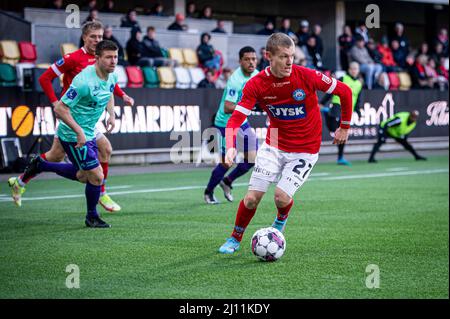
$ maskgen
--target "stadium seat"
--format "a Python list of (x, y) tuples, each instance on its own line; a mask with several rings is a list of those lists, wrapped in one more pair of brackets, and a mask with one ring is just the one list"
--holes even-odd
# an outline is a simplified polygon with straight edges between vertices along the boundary
[(182, 50), (185, 63), (185, 66), (190, 67), (197, 67), (199, 63), (197, 54), (195, 50), (188, 48), (186, 48)]
[(13, 66), (8, 63), (0, 63), (0, 87), (9, 87), (16, 86), (16, 72)]
[(1, 62), (10, 64), (14, 66), (15, 64), (19, 62), (20, 57), (20, 53), (18, 45), (16, 41), (10, 40), (3, 40), (1, 41), (0, 42), (0, 52)]
[(115, 69), (115, 73), (117, 74), (118, 78), (118, 85), (120, 88), (124, 88), (126, 87), (128, 83), (128, 78), (125, 69), (125, 67), (120, 65), (117, 65)]
[(388, 73), (389, 83), (389, 89), (392, 90), (398, 90), (400, 86), (400, 80), (398, 74), (395, 72), (390, 72)]
[(402, 90), (409, 90), (412, 85), (411, 77), (410, 77), (409, 73), (405, 72), (399, 72), (398, 74), (400, 82), (400, 86), (399, 89)]
[(169, 53), (169, 57), (177, 62), (179, 66), (183, 66), (185, 63), (182, 49), (178, 48), (170, 48), (168, 49)]
[(200, 81), (202, 81), (205, 77), (205, 75), (202, 69), (198, 67), (190, 68), (188, 69), (190, 77), (191, 77), (191, 88), (197, 88), (198, 85)]
[(125, 66), (126, 74), (128, 79), (128, 83), (127, 87), (134, 88), (142, 88), (144, 84), (144, 77), (141, 68), (137, 66), (127, 66), (126, 68)]
[(24, 78), (23, 73), (25, 72), (22, 70), (27, 69), (32, 69), (35, 67), (34, 63), (18, 63), (15, 65), (16, 71), (17, 85), (21, 87), (25, 86), (24, 85)]
[(78, 50), (79, 49), (75, 44), (71, 43), (64, 43), (60, 45), (61, 53), (63, 56), (67, 54), (71, 53)]
[(155, 68), (151, 67), (143, 67), (142, 70), (144, 77), (144, 87), (149, 88), (158, 88), (160, 83), (159, 80), (158, 76), (157, 71)]
[(158, 67), (157, 70), (158, 76), (160, 80), (160, 88), (174, 88), (176, 84), (176, 78), (173, 69), (170, 67)]
[(176, 88), (185, 89), (187, 89), (191, 87), (191, 78), (187, 69), (183, 67), (175, 67), (174, 70), (176, 77)]
[(18, 42), (20, 54), (20, 62), (24, 63), (27, 62), (31, 63), (35, 63), (37, 59), (36, 47), (33, 43), (24, 41)]

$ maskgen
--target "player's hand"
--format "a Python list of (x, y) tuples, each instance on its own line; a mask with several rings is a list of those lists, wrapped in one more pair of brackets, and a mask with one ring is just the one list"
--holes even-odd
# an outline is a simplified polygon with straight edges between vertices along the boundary
[(111, 133), (111, 132), (115, 127), (115, 117), (111, 116), (110, 115), (107, 121), (107, 123), (106, 130), (107, 128), (107, 133)]
[(81, 132), (77, 134), (77, 143), (75, 147), (76, 148), (82, 148), (86, 143), (86, 138), (84, 132)]
[(123, 100), (127, 106), (134, 106), (135, 101), (134, 100), (133, 98), (127, 95), (124, 95), (123, 98)]
[(344, 129), (339, 127), (335, 132), (333, 143), (334, 144), (344, 144), (347, 142), (349, 133), (349, 129)]
[(225, 157), (225, 164), (231, 167), (233, 165), (234, 161), (235, 158), (237, 154), (237, 150), (235, 148), (231, 148), (227, 150)]

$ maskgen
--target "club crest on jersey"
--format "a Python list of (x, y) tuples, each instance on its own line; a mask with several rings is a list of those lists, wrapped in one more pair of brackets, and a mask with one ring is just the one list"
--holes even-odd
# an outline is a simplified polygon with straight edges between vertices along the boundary
[(77, 94), (76, 90), (71, 87), (67, 92), (66, 94), (68, 99), (73, 100), (77, 95)]
[(58, 66), (62, 66), (64, 63), (64, 59), (62, 58), (58, 60), (55, 64)]
[(302, 89), (298, 89), (296, 90), (292, 93), (292, 95), (293, 99), (297, 101), (302, 101), (306, 97), (306, 93)]
[(281, 120), (293, 120), (305, 118), (307, 114), (306, 113), (305, 105), (303, 104), (283, 104), (279, 105), (266, 105), (273, 116), (274, 117)]

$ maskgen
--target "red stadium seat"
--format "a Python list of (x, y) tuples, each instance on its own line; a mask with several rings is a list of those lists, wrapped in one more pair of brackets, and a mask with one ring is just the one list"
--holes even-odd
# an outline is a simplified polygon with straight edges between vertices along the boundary
[(397, 73), (395, 72), (390, 72), (388, 73), (389, 83), (389, 89), (392, 90), (398, 90), (400, 86), (400, 79)]
[(35, 62), (37, 58), (36, 47), (33, 43), (23, 41), (18, 43), (19, 47), (20, 55), (20, 62), (24, 62), (35, 63)]
[(136, 66), (127, 66), (126, 68), (126, 72), (128, 79), (128, 84), (127, 86), (131, 88), (142, 88), (144, 84), (144, 78), (143, 73), (140, 67)]

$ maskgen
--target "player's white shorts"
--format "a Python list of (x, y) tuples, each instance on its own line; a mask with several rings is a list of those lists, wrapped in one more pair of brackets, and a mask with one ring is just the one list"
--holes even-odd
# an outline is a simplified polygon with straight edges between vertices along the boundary
[[(98, 129), (98, 123), (95, 127), (94, 132), (96, 140), (98, 140), (106, 136)], [(57, 126), (55, 129), (55, 136), (54, 136), (55, 138), (59, 138), (57, 134)]]
[(253, 190), (266, 192), (271, 183), (277, 182), (277, 186), (291, 197), (293, 197), (296, 191), (300, 188), (310, 175), (311, 171), (318, 159), (318, 153), (314, 154), (304, 153), (295, 153), (285, 152), (271, 146), (264, 142), (257, 153), (255, 164), (249, 183), (249, 190)]

